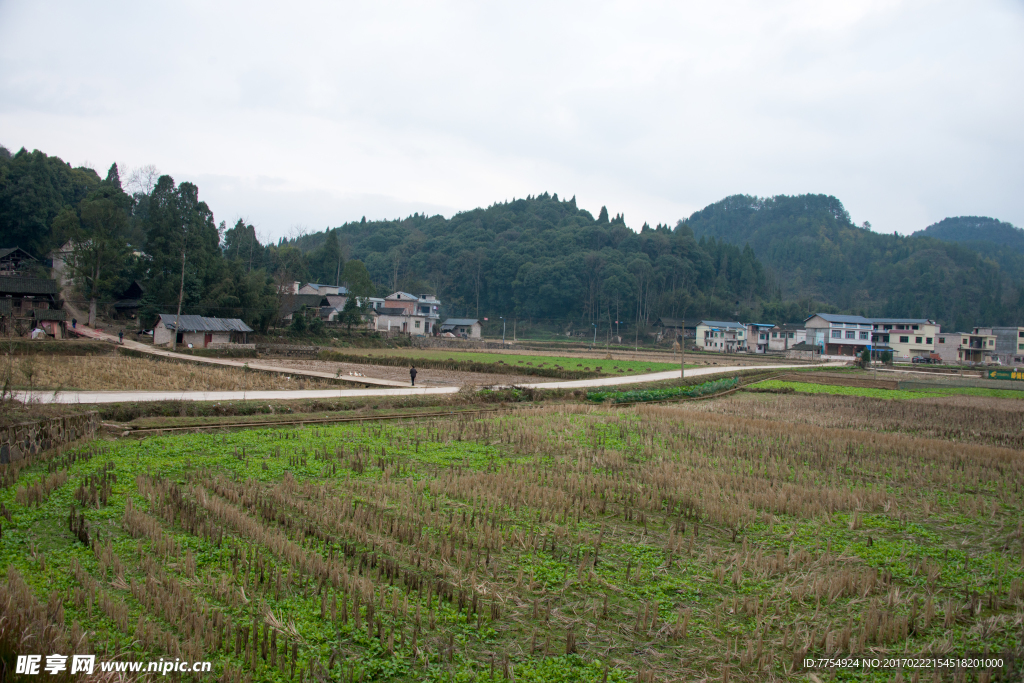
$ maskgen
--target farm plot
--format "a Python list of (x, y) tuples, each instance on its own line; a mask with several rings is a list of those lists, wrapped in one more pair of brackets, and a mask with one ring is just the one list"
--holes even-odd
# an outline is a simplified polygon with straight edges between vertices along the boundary
[[(308, 429), (274, 429), (93, 444), (24, 466), (2, 466), (0, 561), (10, 567), (0, 593), (21, 617), (5, 624), (3, 647), (15, 636), (39, 651), (89, 647), (96, 652), (212, 660), (219, 680), (456, 681), (652, 681), (805, 679), (804, 658), (836, 654), (983, 653), (1002, 656), (1016, 648), (1024, 610), (1022, 453), (1006, 448), (654, 406), (615, 410), (589, 406), (557, 406), (483, 419), (474, 417)], [(897, 671), (844, 671), (846, 679), (889, 681)]]
[(514, 368), (526, 370), (531, 368), (577, 372), (612, 374), (634, 374), (679, 369), (678, 362), (654, 362), (646, 360), (620, 360), (590, 357), (527, 355), (520, 355), (509, 353), (496, 353), (441, 350), (389, 350), (379, 355), (375, 352), (366, 354), (367, 362), (372, 364), (374, 355), (408, 358), (412, 362), (418, 359), (437, 361), (456, 361), (487, 364), (496, 366), (492, 372), (502, 373), (503, 369)]
[(37, 389), (111, 391), (146, 390), (190, 391), (299, 389), (304, 388), (338, 388), (336, 383), (315, 378), (251, 371), (241, 367), (214, 366), (118, 355), (97, 356), (25, 356), (13, 362), (12, 379), (15, 386)]
[(855, 386), (844, 386), (837, 384), (825, 384), (779, 380), (767, 380), (756, 384), (757, 388), (773, 390), (790, 390), (800, 393), (866, 397), (896, 400), (906, 400), (932, 397), (955, 396), (973, 396), (1006, 399), (1024, 399), (1024, 391), (982, 388), (958, 387), (944, 387), (938, 386), (934, 388), (905, 390)]

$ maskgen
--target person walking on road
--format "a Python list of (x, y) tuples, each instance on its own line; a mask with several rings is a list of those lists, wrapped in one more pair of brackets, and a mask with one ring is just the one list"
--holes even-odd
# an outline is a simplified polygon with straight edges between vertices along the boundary
[(75, 329), (76, 329), (77, 324), (77, 320), (76, 318), (72, 318), (72, 328)]
[(123, 345), (124, 331), (122, 330), (120, 331), (119, 332), (119, 343)]
[(415, 386), (415, 379), (417, 375), (417, 371), (415, 367), (411, 367), (409, 372), (411, 380), (411, 386)]

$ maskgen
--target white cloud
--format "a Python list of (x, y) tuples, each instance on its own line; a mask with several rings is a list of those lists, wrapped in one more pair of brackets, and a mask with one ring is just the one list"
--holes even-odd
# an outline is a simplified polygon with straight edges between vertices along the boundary
[(840, 197), (857, 221), (870, 220), (878, 230), (909, 232), (949, 215), (984, 214), (1024, 225), (1022, 107), (1024, 12), (1018, 3), (798, 2), (771, 3), (288, 3), (89, 4), (65, 2), (0, 2), (0, 144), (42, 149), (72, 162), (152, 164), (182, 180), (195, 181), (220, 221), (245, 216), (275, 238), (297, 223), (317, 229), (349, 220), (462, 210), (545, 190), (572, 197), (595, 213), (603, 203), (633, 225), (673, 221), (729, 194), (828, 193)]

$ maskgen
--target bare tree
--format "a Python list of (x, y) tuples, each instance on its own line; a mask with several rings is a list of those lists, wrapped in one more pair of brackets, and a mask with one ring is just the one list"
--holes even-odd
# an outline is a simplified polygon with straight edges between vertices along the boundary
[(160, 175), (156, 165), (149, 164), (133, 169), (127, 176), (125, 187), (126, 192), (131, 195), (138, 194), (143, 194), (147, 195), (151, 193)]

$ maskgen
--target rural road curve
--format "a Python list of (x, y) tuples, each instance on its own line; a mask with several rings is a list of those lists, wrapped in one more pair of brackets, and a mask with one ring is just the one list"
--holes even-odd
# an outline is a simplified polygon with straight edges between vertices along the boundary
[[(41, 403), (84, 404), (165, 401), (171, 400), (196, 401), (323, 399), (347, 397), (433, 395), (458, 393), (460, 387), (412, 387), (405, 386), (385, 389), (289, 390), (239, 391), (74, 391), (60, 392), (46, 391), (16, 392), (15, 397), (21, 401)], [(583, 388), (662, 381), (679, 378), (679, 371), (673, 370), (633, 376), (517, 385), (526, 388), (552, 389), (557, 388)], [(842, 362), (814, 365), (782, 365), (711, 367), (685, 370), (686, 377), (722, 374), (739, 371), (843, 366)]]
[[(254, 370), (276, 372), (288, 375), (296, 375), (346, 381), (358, 384), (392, 387), (409, 387), (406, 382), (355, 375), (337, 375), (332, 373), (274, 365), (253, 360), (224, 358), (200, 357), (173, 352), (126, 339), (122, 344), (124, 348), (159, 357), (224, 366), (243, 367)], [(83, 326), (75, 329), (75, 333), (88, 338), (119, 343), (117, 337), (98, 330)]]

